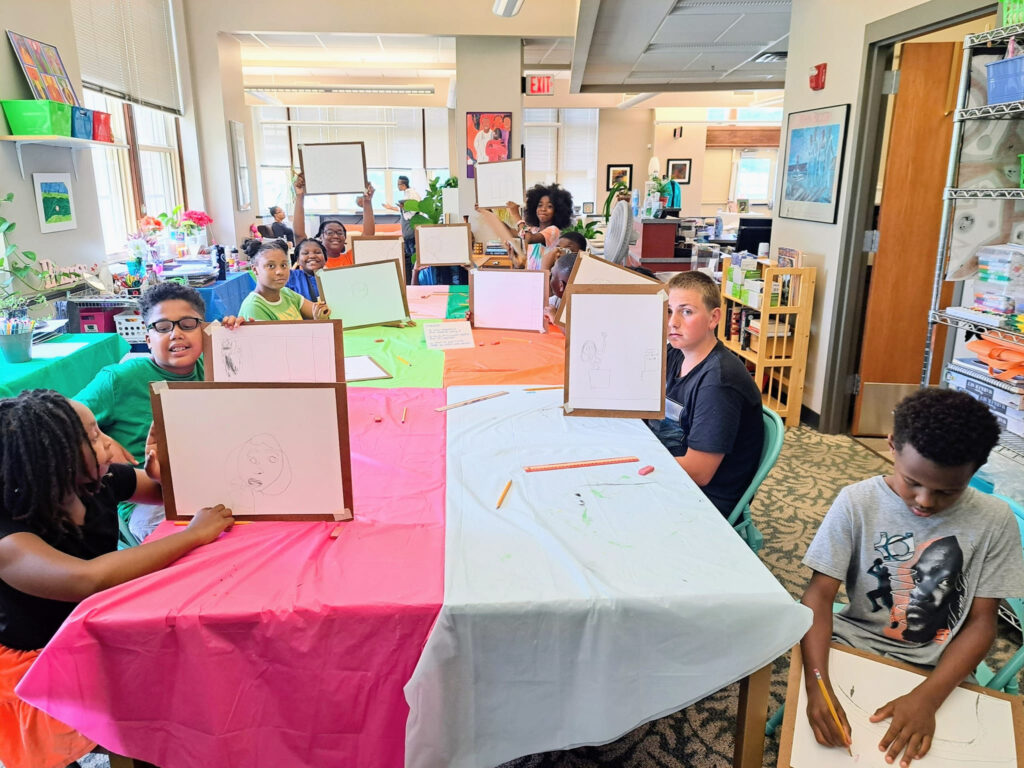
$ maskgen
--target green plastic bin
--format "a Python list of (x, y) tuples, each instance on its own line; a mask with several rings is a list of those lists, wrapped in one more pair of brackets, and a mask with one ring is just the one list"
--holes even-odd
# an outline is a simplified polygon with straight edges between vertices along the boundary
[(13, 135), (48, 135), (71, 136), (71, 105), (49, 100), (4, 100), (0, 102)]

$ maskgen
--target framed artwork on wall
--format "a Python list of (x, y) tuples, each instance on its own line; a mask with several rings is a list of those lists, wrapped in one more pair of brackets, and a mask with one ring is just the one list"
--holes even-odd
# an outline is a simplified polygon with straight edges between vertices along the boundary
[(621, 182), (628, 188), (632, 189), (632, 182), (633, 164), (611, 164), (607, 166), (607, 180), (606, 189), (611, 190), (616, 183)]
[(691, 180), (691, 171), (692, 159), (668, 159), (666, 169), (666, 174), (669, 179), (674, 181), (679, 184), (689, 184)]
[(835, 224), (847, 126), (850, 104), (790, 113), (787, 117), (784, 175), (779, 213), (780, 217)]
[(39, 218), (41, 233), (49, 233), (75, 229), (77, 225), (72, 194), (71, 173), (32, 173), (33, 183)]
[(467, 178), (475, 178), (474, 166), (479, 163), (508, 160), (511, 136), (512, 112), (466, 112), (466, 148)]
[(9, 39), (35, 99), (46, 99), (76, 106), (80, 104), (57, 48), (52, 45), (29, 38), (7, 29)]

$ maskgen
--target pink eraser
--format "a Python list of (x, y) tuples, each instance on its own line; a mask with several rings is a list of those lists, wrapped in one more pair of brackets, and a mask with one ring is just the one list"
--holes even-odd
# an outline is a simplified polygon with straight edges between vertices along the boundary
[(638, 470), (638, 474), (644, 476), (649, 474), (654, 471), (654, 466), (648, 465), (643, 467)]

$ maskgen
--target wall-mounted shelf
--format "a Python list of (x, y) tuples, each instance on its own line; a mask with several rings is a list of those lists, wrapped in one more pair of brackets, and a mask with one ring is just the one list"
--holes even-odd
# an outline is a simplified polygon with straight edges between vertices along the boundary
[(1024, 189), (1018, 188), (997, 188), (985, 189), (981, 188), (977, 189), (971, 188), (945, 188), (944, 199), (1013, 199), (1020, 200), (1024, 199)]
[(1013, 101), (957, 110), (955, 114), (955, 121), (978, 119), (1000, 119), (1016, 117), (1024, 113), (1024, 101)]
[(68, 149), (71, 155), (76, 181), (78, 177), (78, 156), (75, 150), (90, 149), (126, 149), (127, 145), (108, 142), (91, 140), (57, 135), (11, 135), (7, 136), (0, 136), (0, 142), (14, 142), (22, 179), (25, 179), (22, 155), (22, 147), (27, 144), (48, 146)]

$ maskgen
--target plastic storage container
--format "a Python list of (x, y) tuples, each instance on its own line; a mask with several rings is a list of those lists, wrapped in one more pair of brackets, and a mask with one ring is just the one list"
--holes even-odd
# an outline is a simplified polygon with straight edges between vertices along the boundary
[(146, 328), (139, 310), (129, 309), (114, 316), (116, 332), (130, 344), (137, 344), (146, 342)]
[(93, 136), (93, 112), (94, 111), (73, 105), (71, 119), (71, 136), (73, 137), (92, 140)]
[(45, 100), (5, 100), (0, 102), (13, 135), (48, 135), (71, 136), (71, 106), (60, 102)]
[(116, 332), (115, 316), (123, 311), (122, 307), (104, 309), (92, 308), (81, 310), (79, 314), (80, 322), (80, 333), (111, 333)]
[(988, 85), (987, 104), (993, 104), (1024, 100), (1024, 57), (1023, 55), (986, 64)]
[(93, 133), (92, 138), (97, 141), (113, 142), (111, 123), (111, 114), (99, 111), (93, 111)]

